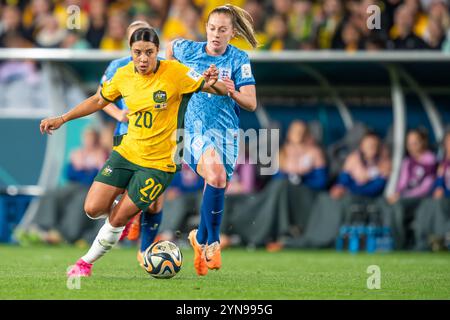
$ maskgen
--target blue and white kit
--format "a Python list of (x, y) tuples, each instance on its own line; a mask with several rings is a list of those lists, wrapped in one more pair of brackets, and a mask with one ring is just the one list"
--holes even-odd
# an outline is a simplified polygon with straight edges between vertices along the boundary
[[(203, 92), (193, 94), (189, 102), (185, 118), (184, 161), (195, 171), (201, 155), (209, 148), (214, 147), (221, 157), (227, 174), (227, 179), (230, 180), (237, 160), (239, 149), (239, 119), (240, 107), (231, 97), (215, 95)], [(180, 39), (173, 42), (173, 57), (190, 68), (201, 74), (213, 64), (219, 69), (219, 79), (227, 77), (234, 81), (236, 90), (243, 86), (255, 84), (248, 55), (243, 51), (229, 44), (223, 55), (219, 56), (211, 56), (206, 53), (206, 42), (195, 42), (190, 40)]]

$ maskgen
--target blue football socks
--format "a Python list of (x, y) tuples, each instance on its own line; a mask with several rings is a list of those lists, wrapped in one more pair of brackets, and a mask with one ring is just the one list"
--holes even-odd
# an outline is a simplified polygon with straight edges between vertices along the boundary
[(162, 210), (155, 214), (151, 214), (147, 212), (143, 212), (141, 215), (140, 227), (141, 241), (140, 248), (141, 252), (145, 251), (154, 241), (159, 229), (161, 223), (162, 217)]
[[(199, 230), (202, 223), (206, 226), (207, 232), (207, 242), (210, 244), (220, 239), (220, 226), (222, 218), (224, 206), (224, 202), (225, 188), (216, 188), (208, 184), (207, 183), (203, 196), (203, 200), (201, 210), (201, 218)], [(197, 233), (197, 240), (202, 244), (206, 243), (203, 234), (199, 237), (199, 233)], [(200, 242), (201, 239), (204, 242)]]

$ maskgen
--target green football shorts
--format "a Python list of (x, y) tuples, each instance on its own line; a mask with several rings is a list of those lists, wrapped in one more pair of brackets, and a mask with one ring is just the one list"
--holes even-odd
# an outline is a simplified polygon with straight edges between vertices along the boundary
[(113, 146), (116, 147), (114, 146), (119, 146), (121, 143), (123, 139), (126, 134), (127, 133), (120, 135), (115, 135), (113, 138)]
[(157, 169), (147, 168), (135, 164), (122, 157), (117, 151), (112, 151), (110, 156), (95, 178), (95, 181), (101, 182), (116, 187), (126, 189), (130, 198), (137, 207), (145, 212), (152, 202), (156, 200), (159, 195), (163, 193), (166, 188), (173, 179), (174, 173), (165, 172)]

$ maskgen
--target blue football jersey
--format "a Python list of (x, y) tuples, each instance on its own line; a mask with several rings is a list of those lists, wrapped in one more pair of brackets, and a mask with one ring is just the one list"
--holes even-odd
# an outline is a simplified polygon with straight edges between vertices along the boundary
[[(245, 52), (229, 44), (223, 55), (219, 56), (212, 56), (207, 54), (206, 49), (206, 42), (198, 42), (182, 39), (177, 39), (173, 45), (173, 55), (175, 59), (201, 74), (208, 69), (211, 64), (215, 64), (219, 71), (219, 78), (228, 77), (233, 80), (237, 91), (242, 86), (256, 84), (252, 72), (249, 57)], [(185, 117), (185, 126), (186, 130), (193, 130), (201, 120), (202, 130), (214, 129), (223, 133), (228, 129), (238, 129), (240, 108), (234, 100), (227, 96), (220, 96), (202, 92), (194, 93), (189, 102)]]
[[(128, 64), (132, 60), (131, 56), (126, 57), (114, 60), (109, 64), (102, 78), (100, 83), (102, 84), (106, 81), (111, 80), (114, 75), (118, 69)], [(128, 123), (124, 123), (118, 121), (113, 135), (119, 135), (126, 134), (128, 130)], [(124, 110), (128, 110), (128, 109), (123, 99), (122, 98), (114, 102), (114, 103), (119, 109)]]

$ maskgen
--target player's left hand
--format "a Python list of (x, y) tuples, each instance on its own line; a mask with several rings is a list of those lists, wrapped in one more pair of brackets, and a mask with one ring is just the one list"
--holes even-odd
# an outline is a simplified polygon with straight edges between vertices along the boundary
[(228, 92), (230, 97), (234, 97), (233, 96), (236, 92), (234, 81), (229, 78), (230, 77), (226, 77), (222, 80), (227, 88)]
[(203, 76), (208, 84), (208, 85), (212, 86), (217, 82), (219, 73), (217, 67), (213, 64), (209, 66), (209, 67), (203, 74)]

